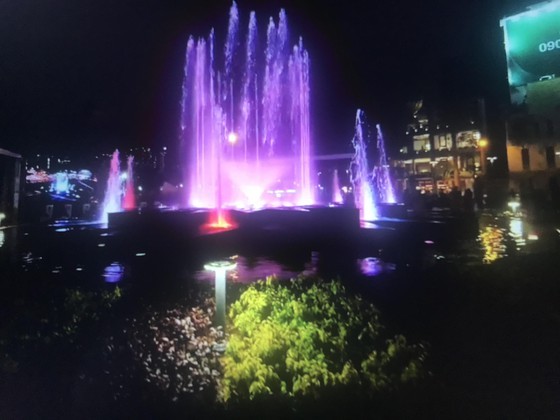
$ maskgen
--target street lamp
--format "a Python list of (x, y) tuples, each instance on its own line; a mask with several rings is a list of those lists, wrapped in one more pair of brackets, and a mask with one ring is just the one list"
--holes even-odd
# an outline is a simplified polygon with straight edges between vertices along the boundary
[(514, 214), (516, 213), (518, 208), (520, 207), (520, 203), (517, 201), (512, 201), (508, 202), (508, 205), (511, 209)]
[(228, 260), (223, 260), (221, 261), (215, 261), (204, 265), (204, 270), (214, 271), (215, 275), (215, 299), (216, 303), (215, 322), (215, 326), (222, 326), (225, 330), (226, 312), (226, 271), (236, 268), (236, 263)]

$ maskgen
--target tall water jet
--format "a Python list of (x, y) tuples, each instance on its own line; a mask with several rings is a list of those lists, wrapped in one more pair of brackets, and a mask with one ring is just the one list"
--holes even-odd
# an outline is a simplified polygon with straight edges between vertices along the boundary
[(386, 153), (385, 151), (384, 138), (379, 124), (376, 125), (377, 135), (377, 148), (379, 160), (378, 161), (378, 165), (374, 167), (374, 177), (377, 195), (378, 200), (383, 203), (396, 203), (396, 198), (392, 182), (390, 176)]
[(309, 58), (301, 39), (291, 50), (288, 46), (288, 30), (286, 13), (281, 9), (277, 23), (271, 18), (268, 23), (264, 62), (259, 62), (257, 52), (257, 23), (255, 13), (251, 11), (245, 42), (239, 43), (239, 16), (237, 6), (234, 2), (231, 8), (222, 69), (218, 68), (214, 55), (214, 34), (212, 30), (207, 39), (190, 37), (187, 43), (181, 115), (181, 139), (185, 156), (185, 176), (187, 188), (186, 206), (209, 208), (252, 208), (280, 203), (285, 205), (310, 204), (314, 202), (313, 192), (309, 111)]
[(124, 210), (132, 210), (136, 208), (135, 192), (134, 185), (134, 181), (133, 164), (134, 156), (129, 156), (127, 160), (126, 182), (125, 185), (123, 201), (122, 206)]
[(336, 168), (333, 172), (332, 194), (332, 202), (336, 204), (340, 204), (343, 203), (343, 199), (341, 190), (340, 185), (340, 181), (338, 171)]
[(109, 173), (101, 218), (101, 222), (106, 223), (108, 222), (108, 214), (121, 211), (122, 189), (122, 184), (120, 174), (120, 168), (119, 151), (115, 150), (112, 155), (112, 158), (110, 164), (110, 169)]
[(355, 206), (360, 210), (360, 219), (364, 221), (371, 221), (377, 219), (377, 210), (375, 205), (374, 196), (371, 183), (371, 176), (368, 167), (367, 152), (366, 154), (367, 147), (364, 140), (362, 117), (363, 113), (359, 108), (356, 113), (355, 126), (355, 133), (352, 142), (355, 152), (350, 165), (350, 178), (353, 188)]

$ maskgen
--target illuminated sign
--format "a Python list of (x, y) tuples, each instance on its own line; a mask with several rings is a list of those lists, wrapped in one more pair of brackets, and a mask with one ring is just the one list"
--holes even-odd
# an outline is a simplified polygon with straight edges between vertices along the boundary
[(506, 56), (507, 54), (508, 77), (512, 95), (512, 103), (522, 103), (526, 92), (525, 86), (530, 83), (553, 79), (560, 76), (560, 1), (556, 0), (548, 3), (544, 3), (530, 7), (526, 12), (505, 18), (501, 21), (501, 25), (504, 29)]

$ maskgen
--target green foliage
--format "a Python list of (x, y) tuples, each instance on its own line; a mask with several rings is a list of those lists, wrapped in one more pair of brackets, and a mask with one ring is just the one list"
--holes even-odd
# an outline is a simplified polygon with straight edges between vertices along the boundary
[(60, 331), (53, 334), (56, 336), (66, 336), (72, 338), (77, 332), (79, 328), (84, 322), (91, 321), (98, 321), (101, 311), (111, 308), (115, 302), (119, 300), (122, 296), (122, 290), (117, 286), (113, 291), (93, 292), (83, 292), (78, 289), (70, 289), (66, 291), (66, 296), (63, 305), (65, 317), (60, 326)]
[(387, 389), (420, 377), (422, 372), (422, 363), (425, 353), (423, 347), (408, 345), (404, 337), (399, 336), (387, 341), (382, 339), (378, 311), (358, 296), (350, 294), (339, 281), (326, 282), (297, 279), (286, 285), (270, 278), (250, 286), (231, 307), (229, 313), (232, 327), (227, 349), (222, 361), (224, 374), (219, 395), (223, 401), (239, 401), (274, 395), (293, 397), (305, 396), (320, 397), (326, 390), (341, 386), (358, 387), (366, 391)]

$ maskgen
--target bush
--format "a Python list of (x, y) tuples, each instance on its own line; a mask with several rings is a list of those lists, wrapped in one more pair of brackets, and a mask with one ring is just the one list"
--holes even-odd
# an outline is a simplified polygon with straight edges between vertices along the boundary
[(220, 375), (219, 353), (214, 345), (223, 341), (224, 337), (222, 329), (212, 327), (212, 318), (214, 314), (214, 302), (208, 298), (202, 305), (194, 307), (183, 306), (161, 312), (153, 311), (147, 320), (132, 320), (132, 336), (129, 345), (140, 367), (145, 381), (154, 385), (175, 401), (181, 397), (190, 394), (206, 395), (203, 398), (215, 399), (215, 392)]
[(378, 390), (392, 389), (422, 376), (422, 367), (425, 351), (422, 345), (409, 346), (402, 335), (386, 340), (381, 337), (382, 328), (377, 310), (358, 296), (349, 294), (339, 281), (325, 282), (310, 281), (300, 278), (281, 284), (271, 278), (251, 285), (230, 308), (231, 331), (227, 348), (222, 360), (223, 374), (219, 396), (223, 402), (237, 402), (269, 396), (300, 397), (318, 398), (327, 394), (335, 388), (357, 389), (369, 395)]

